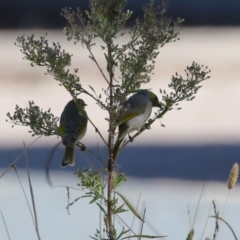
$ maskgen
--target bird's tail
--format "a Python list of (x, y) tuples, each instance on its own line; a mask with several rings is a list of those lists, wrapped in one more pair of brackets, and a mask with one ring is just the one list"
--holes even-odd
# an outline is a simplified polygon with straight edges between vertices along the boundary
[(61, 167), (65, 167), (69, 165), (72, 166), (76, 165), (75, 164), (74, 148), (74, 143), (67, 143), (65, 147), (65, 151), (63, 159), (61, 165)]
[(118, 155), (120, 151), (121, 147), (121, 145), (124, 139), (126, 134), (121, 134), (120, 136), (119, 134), (116, 142), (114, 146), (113, 153), (113, 161), (115, 162)]

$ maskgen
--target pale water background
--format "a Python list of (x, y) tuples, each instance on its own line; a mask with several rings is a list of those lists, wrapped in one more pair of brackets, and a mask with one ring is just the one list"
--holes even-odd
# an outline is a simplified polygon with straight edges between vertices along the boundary
[[(210, 176), (216, 175), (215, 168), (208, 168), (206, 163), (210, 162), (215, 150), (217, 154), (226, 156), (230, 164), (221, 166), (221, 170), (227, 178), (233, 162), (239, 162), (240, 156), (240, 150), (237, 150), (240, 142), (240, 36), (240, 28), (182, 28), (179, 42), (169, 44), (160, 51), (153, 80), (146, 87), (151, 89), (160, 96), (158, 89), (167, 87), (171, 77), (176, 71), (184, 76), (184, 69), (194, 61), (206, 65), (212, 70), (210, 79), (205, 82), (193, 102), (185, 102), (181, 104), (182, 110), (169, 112), (161, 121), (167, 128), (162, 128), (157, 120), (153, 125), (151, 131), (146, 131), (131, 145), (143, 149), (166, 147), (171, 151), (172, 146), (189, 149), (193, 147), (210, 146), (209, 154), (202, 156), (207, 167), (195, 169), (196, 173), (201, 172), (198, 181), (178, 179), (174, 169), (174, 160), (172, 166), (174, 171), (168, 177), (164, 174), (153, 178), (150, 171), (147, 178), (135, 178), (130, 176), (129, 182), (119, 190), (133, 203), (137, 203), (140, 193), (141, 197), (139, 208), (141, 213), (143, 201), (147, 207), (146, 217), (148, 221), (144, 228), (144, 233), (168, 235), (168, 239), (185, 239), (190, 228), (187, 210), (188, 204), (192, 221), (207, 170)], [(31, 68), (29, 62), (21, 60), (23, 56), (14, 45), (16, 37), (24, 33), (28, 35), (34, 32), (37, 37), (45, 32), (40, 30), (20, 30), (18, 31), (0, 31), (0, 125), (1, 175), (12, 160), (20, 153), (24, 141), (27, 146), (33, 141), (26, 128), (18, 126), (12, 129), (10, 124), (5, 121), (7, 111), (13, 113), (16, 104), (22, 107), (27, 106), (28, 100), (32, 100), (43, 109), (51, 108), (54, 115), (59, 116), (65, 104), (70, 98), (69, 94), (53, 80), (51, 76), (44, 75), (45, 69), (39, 67)], [(51, 240), (63, 240), (88, 239), (99, 226), (99, 218), (95, 215), (96, 208), (88, 204), (88, 199), (83, 199), (75, 203), (70, 210), (71, 215), (69, 217), (65, 208), (67, 204), (67, 193), (65, 188), (52, 188), (47, 184), (43, 170), (34, 161), (34, 155), (29, 158), (33, 185), (38, 215), (39, 228), (42, 239)], [(12, 239), (37, 239), (24, 196), (15, 174), (11, 169), (0, 180), (0, 209), (3, 213)], [(71, 42), (67, 42), (61, 31), (50, 31), (47, 37), (53, 41), (59, 41), (66, 50), (73, 54), (73, 68), (79, 68), (80, 78), (84, 86), (91, 85), (100, 93), (105, 83), (94, 64), (88, 57), (88, 53), (79, 45), (74, 46)], [(212, 200), (216, 200), (221, 213), (227, 196), (228, 190), (222, 178), (221, 182), (207, 181), (197, 218), (194, 226), (195, 232), (195, 239), (200, 239)], [(224, 216), (239, 238), (240, 234), (240, 189), (238, 185), (231, 190)], [(88, 105), (87, 110), (91, 119), (95, 120), (97, 127), (102, 130), (104, 137), (107, 133), (104, 117), (106, 117), (90, 98), (83, 96)], [(73, 174), (75, 168), (71, 171), (52, 171), (51, 178), (54, 185), (68, 185), (76, 188), (77, 181)], [(99, 138), (90, 124), (83, 142), (88, 146), (102, 146)], [(40, 139), (32, 148), (49, 150), (60, 140), (53, 137)], [(229, 229), (222, 223), (218, 239), (234, 239)], [(215, 221), (211, 218), (204, 236), (212, 238)], [(105, 72), (104, 60), (100, 48), (96, 47), (97, 57), (101, 66)], [(28, 188), (25, 170), (19, 168), (19, 173), (27, 192)], [(8, 239), (1, 218), (0, 220), (0, 239)], [(80, 196), (81, 192), (72, 190), (71, 195), (71, 201)], [(201, 152), (191, 156), (196, 159), (196, 166), (202, 165), (199, 159)], [(86, 163), (88, 159), (83, 153), (79, 153)], [(132, 218), (129, 214), (126, 220), (130, 225)], [(124, 161), (120, 170), (125, 171)], [(146, 159), (149, 163), (149, 170), (151, 166), (151, 159)], [(137, 222), (134, 230), (139, 231)], [(58, 166), (61, 159), (55, 159)], [(215, 158), (217, 166), (221, 165)], [(179, 159), (185, 156), (174, 156)], [(224, 145), (225, 151), (221, 153)], [(147, 172), (148, 167), (144, 166)]]

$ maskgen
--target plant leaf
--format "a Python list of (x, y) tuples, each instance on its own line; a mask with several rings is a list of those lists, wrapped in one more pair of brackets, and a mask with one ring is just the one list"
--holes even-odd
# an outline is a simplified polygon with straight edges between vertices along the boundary
[(98, 203), (96, 203), (103, 212), (106, 216), (107, 214), (107, 213), (105, 209)]
[(94, 92), (94, 93), (97, 98), (97, 95), (93, 87), (89, 85), (88, 85), (90, 89)]
[(115, 191), (116, 194), (119, 195), (124, 202), (133, 213), (134, 215), (142, 221), (144, 221), (141, 217), (137, 212), (135, 209), (130, 203), (123, 195), (118, 192)]

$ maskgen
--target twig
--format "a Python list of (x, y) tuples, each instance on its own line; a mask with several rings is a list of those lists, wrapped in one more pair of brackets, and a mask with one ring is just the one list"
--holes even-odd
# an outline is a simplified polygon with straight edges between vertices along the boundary
[(69, 187), (66, 187), (67, 191), (68, 204), (67, 207), (68, 215), (70, 215), (69, 207), (70, 205), (70, 194)]
[(86, 147), (85, 145), (80, 142), (79, 142), (75, 145), (77, 146), (81, 149), (85, 149), (82, 151), (85, 151), (89, 153), (95, 157), (102, 163), (105, 168), (107, 167), (105, 163), (104, 162), (101, 157), (96, 154), (91, 150)]
[(88, 116), (88, 119), (92, 125), (95, 129), (95, 130), (99, 135), (105, 144), (107, 147), (108, 145), (108, 144), (104, 138), (103, 137), (101, 133), (95, 125)]
[(107, 78), (100, 67), (100, 66), (96, 60), (96, 59), (91, 50), (88, 46), (87, 44), (86, 45), (87, 47), (90, 54), (91, 54), (91, 58), (90, 56), (91, 60), (93, 60), (93, 63), (94, 61), (97, 66), (103, 77), (108, 84), (110, 84)]

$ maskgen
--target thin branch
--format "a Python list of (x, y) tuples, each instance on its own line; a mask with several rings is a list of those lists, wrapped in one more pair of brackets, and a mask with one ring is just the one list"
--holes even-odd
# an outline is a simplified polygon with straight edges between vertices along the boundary
[(104, 138), (103, 137), (101, 133), (96, 126), (91, 120), (88, 116), (88, 119), (92, 125), (95, 129), (95, 130), (99, 135), (105, 144), (107, 147), (108, 145), (108, 144)]
[(86, 147), (85, 145), (80, 142), (79, 142), (75, 144), (77, 145), (75, 146), (77, 146), (81, 149), (83, 150), (81, 151), (85, 151), (89, 153), (95, 157), (102, 163), (105, 168), (107, 168), (106, 164), (104, 162), (100, 156), (96, 154), (91, 150)]
[(88, 50), (90, 54), (91, 54), (90, 59), (94, 61), (97, 66), (103, 77), (108, 84), (109, 86), (110, 84), (110, 83), (105, 75), (102, 70), (96, 59), (91, 50), (88, 46), (86, 43), (86, 45)]

